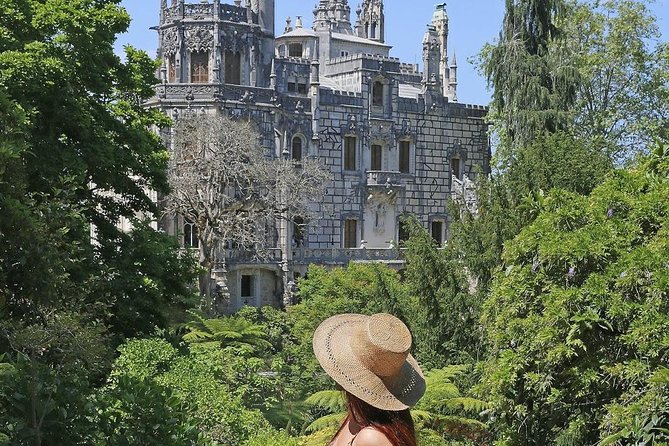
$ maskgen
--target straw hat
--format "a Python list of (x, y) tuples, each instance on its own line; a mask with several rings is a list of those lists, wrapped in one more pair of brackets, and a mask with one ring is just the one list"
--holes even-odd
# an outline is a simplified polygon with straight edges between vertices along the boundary
[(369, 404), (380, 409), (394, 411), (404, 410), (416, 404), (423, 394), (426, 387), (422, 372), (417, 362), (409, 353), (412, 341), (411, 334), (404, 323), (392, 315), (383, 313), (370, 316), (355, 314), (343, 314), (332, 317), (324, 321), (315, 331), (313, 341), (314, 352), (323, 369), (340, 385), (347, 391)]

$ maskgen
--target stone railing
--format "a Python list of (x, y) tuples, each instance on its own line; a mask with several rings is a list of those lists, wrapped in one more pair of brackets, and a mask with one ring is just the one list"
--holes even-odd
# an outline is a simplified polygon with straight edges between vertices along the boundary
[[(161, 99), (183, 100), (188, 101), (217, 99), (222, 100), (243, 102), (249, 104), (261, 103), (266, 104), (273, 104), (280, 100), (284, 100), (288, 103), (279, 105), (290, 107), (292, 104), (293, 109), (297, 106), (288, 99), (275, 97), (275, 93), (269, 89), (247, 86), (213, 83), (202, 84), (182, 83), (163, 83), (155, 86), (156, 96)], [(302, 99), (303, 107), (308, 111), (311, 109), (307, 99)]]
[(184, 4), (184, 18), (193, 18), (199, 20), (207, 18), (213, 18), (214, 14), (214, 4), (201, 3), (197, 4)]
[(226, 4), (220, 4), (220, 19), (225, 21), (236, 22), (247, 22), (247, 9), (243, 8), (232, 5)]
[(293, 250), (293, 261), (297, 263), (306, 263), (327, 264), (344, 265), (350, 262), (363, 261), (396, 261), (401, 260), (401, 252), (396, 249), (354, 248), (355, 249), (338, 248), (299, 248)]
[[(357, 248), (349, 249), (334, 247), (336, 248), (315, 248), (301, 247), (292, 249), (293, 262), (300, 264), (345, 265), (351, 262), (375, 261), (379, 262), (402, 261), (402, 254), (400, 250), (393, 248), (380, 249), (372, 248)], [(277, 264), (281, 263), (283, 259), (281, 249), (276, 248), (257, 253), (246, 250), (225, 250), (225, 258), (228, 265), (235, 263), (264, 264)]]
[(366, 171), (366, 186), (385, 186), (389, 187), (401, 185), (406, 179), (407, 175), (396, 171)]
[(248, 250), (234, 249), (225, 249), (225, 258), (227, 263), (242, 263), (265, 264), (274, 264), (282, 262), (282, 253), (281, 249), (275, 248), (268, 249), (257, 252)]

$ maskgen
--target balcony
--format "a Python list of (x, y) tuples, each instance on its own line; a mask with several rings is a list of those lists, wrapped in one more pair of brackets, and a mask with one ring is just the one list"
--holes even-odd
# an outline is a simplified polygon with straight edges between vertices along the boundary
[[(368, 248), (360, 248), (348, 249), (335, 247), (331, 248), (301, 248), (292, 249), (293, 263), (306, 265), (311, 264), (343, 266), (351, 262), (374, 262), (397, 263), (403, 262), (401, 250), (391, 248), (380, 249)], [(282, 249), (275, 248), (259, 253), (247, 250), (225, 250), (226, 265), (245, 263), (257, 265), (276, 265), (282, 262)]]

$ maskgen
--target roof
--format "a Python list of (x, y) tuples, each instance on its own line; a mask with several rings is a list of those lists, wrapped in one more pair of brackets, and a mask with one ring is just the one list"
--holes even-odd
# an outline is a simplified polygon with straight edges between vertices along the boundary
[(399, 96), (406, 98), (418, 99), (419, 95), (423, 93), (421, 89), (413, 85), (399, 83)]
[(279, 38), (302, 37), (316, 37), (316, 34), (312, 29), (304, 28), (299, 27), (301, 28), (296, 28), (293, 30), (289, 32), (277, 37), (277, 39)]
[(385, 48), (391, 48), (392, 46), (376, 41), (370, 39), (358, 37), (358, 36), (340, 33), (332, 33), (332, 38), (336, 40), (346, 41), (350, 42), (377, 46)]

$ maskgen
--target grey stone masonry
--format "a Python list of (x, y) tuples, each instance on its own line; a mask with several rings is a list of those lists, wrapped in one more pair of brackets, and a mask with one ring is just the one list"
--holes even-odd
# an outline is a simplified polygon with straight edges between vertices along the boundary
[[(444, 4), (437, 5), (422, 42), (423, 69), (390, 56), (390, 46), (386, 43), (385, 12), (382, 0), (363, 0), (354, 22), (347, 0), (319, 0), (314, 11), (314, 27), (303, 28), (301, 15), (287, 21), (283, 34), (274, 36), (274, 0), (244, 0), (226, 4), (218, 0), (187, 4), (183, 0), (161, 1), (159, 34), (161, 63), (155, 97), (146, 106), (159, 108), (176, 120), (186, 110), (207, 111), (254, 119), (260, 132), (258, 143), (266, 149), (268, 157), (281, 156), (295, 138), (301, 138), (304, 155), (317, 158), (333, 177), (321, 202), (312, 204), (318, 215), (294, 233), (296, 225), (277, 225), (276, 248), (272, 258), (258, 263), (250, 253), (230, 251), (221, 254), (221, 271), (211, 280), (228, 285), (223, 311), (234, 311), (244, 305), (291, 304), (295, 287), (311, 263), (333, 266), (356, 262), (383, 262), (402, 269), (401, 240), (406, 236), (401, 223), (403, 215), (415, 215), (439, 243), (444, 243), (448, 232), (448, 202), (453, 196), (466, 197), (467, 205), (475, 209), (475, 198), (469, 189), (477, 172), (489, 172), (491, 158), (485, 107), (458, 103), (457, 93), (457, 62), (448, 56), (448, 18)], [(179, 218), (161, 222), (166, 230), (183, 239)]]

